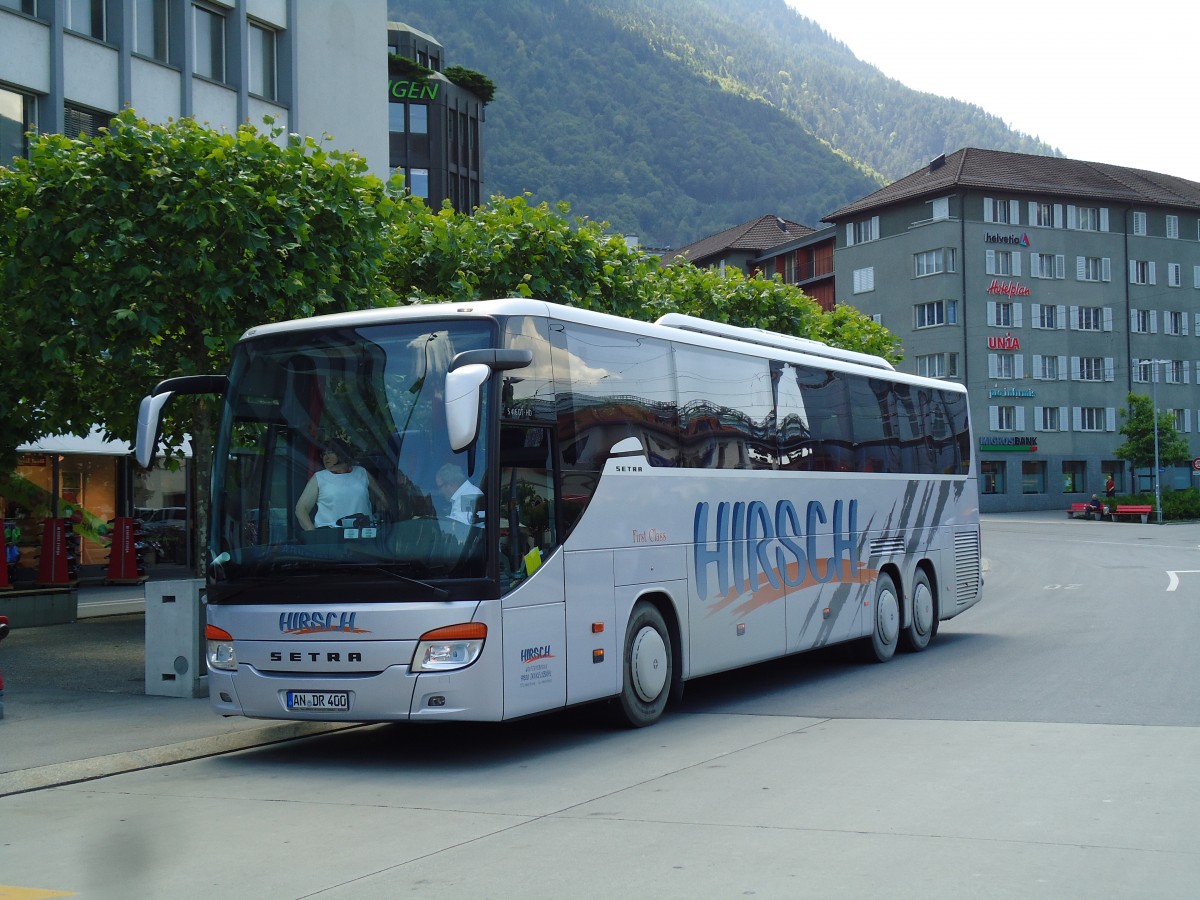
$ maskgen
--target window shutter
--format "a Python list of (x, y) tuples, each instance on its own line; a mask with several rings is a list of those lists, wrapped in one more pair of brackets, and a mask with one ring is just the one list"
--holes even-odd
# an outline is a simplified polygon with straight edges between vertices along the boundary
[(846, 226), (846, 246), (854, 246), (854, 222), (849, 222)]
[(1113, 316), (1112, 309), (1108, 307), (1104, 307), (1102, 310), (1102, 330), (1106, 332), (1111, 332), (1113, 329)]
[[(1039, 254), (1035, 252), (1030, 252), (1029, 256), (1030, 260), (1030, 277), (1041, 277), (1039, 262)], [(1021, 255), (1014, 252), (1014, 257)]]
[(1017, 431), (1025, 431), (1025, 406), (1017, 406), (1014, 408), (1015, 414), (1015, 420), (1014, 424)]
[(983, 200), (984, 223), (990, 223), (994, 221), (993, 212), (993, 203), (992, 198), (984, 197)]
[(1137, 331), (1138, 309), (1130, 309), (1130, 321), (1129, 328), (1131, 333), (1136, 333)]
[(1137, 260), (1130, 259), (1128, 264), (1129, 278), (1129, 284), (1137, 284)]
[(1187, 318), (1186, 313), (1181, 313), (1180, 319), (1180, 323), (1183, 335), (1186, 336), (1189, 334), (1189, 323)]
[(1020, 252), (1014, 252), (1012, 255), (1012, 273), (1014, 277), (1020, 277), (1022, 273), (1021, 256)]
[(999, 410), (997, 406), (988, 406), (989, 426), (989, 430), (994, 432), (999, 430)]
[(1079, 380), (1079, 357), (1073, 355), (1070, 359), (1070, 380), (1075, 381)]
[(1058, 305), (1056, 312), (1056, 326), (1058, 330), (1065, 330), (1067, 327), (1067, 309), (1065, 305)]
[(1072, 407), (1072, 429), (1075, 431), (1082, 431), (1082, 422), (1081, 407)]
[(1101, 207), (1099, 211), (1100, 215), (1100, 231), (1105, 232), (1109, 232), (1109, 210), (1105, 207)]
[(1133, 217), (1133, 232), (1135, 236), (1145, 236), (1147, 232), (1147, 213), (1134, 211), (1132, 215)]
[(1028, 222), (1030, 226), (1037, 224), (1037, 217), (1038, 203), (1035, 201), (1029, 201), (1027, 206), (1028, 212)]
[(1078, 322), (1078, 306), (1072, 305), (1069, 309), (1069, 318), (1070, 322), (1069, 326), (1071, 330), (1076, 330)]
[(1158, 334), (1158, 311), (1153, 309), (1150, 312), (1150, 334)]
[(1077, 262), (1076, 277), (1078, 281), (1083, 281), (1086, 277), (1086, 258), (1083, 256), (1077, 256)]
[(1184, 430), (1187, 434), (1191, 432), (1191, 409), (1184, 409)]
[(1148, 266), (1148, 285), (1156, 285), (1156, 265), (1155, 261), (1149, 261)]
[(1074, 230), (1078, 228), (1078, 221), (1077, 208), (1071, 204), (1066, 205), (1066, 213), (1067, 229)]
[(1015, 225), (1019, 224), (1019, 201), (1015, 200), (1009, 200), (1009, 224)]
[(1106, 257), (1101, 259), (1101, 280), (1104, 282), (1111, 282), (1111, 259)]
[(1055, 256), (1055, 279), (1065, 279), (1065, 255), (1059, 254)]
[(996, 323), (996, 302), (992, 301), (987, 301), (987, 324), (993, 327)]
[(872, 320), (877, 324), (882, 324), (882, 315), (877, 313), (871, 316)]
[[(995, 254), (994, 249), (987, 249), (985, 252), (985, 273), (989, 275), (996, 275)], [(1199, 272), (1200, 271), (1200, 267), (1197, 267)]]
[(1038, 354), (1032, 354), (1033, 377), (1040, 380), (1043, 376), (1042, 355)]
[(949, 218), (949, 198), (938, 198), (932, 201), (932, 217), (936, 220)]
[(1025, 377), (1024, 370), (1024, 366), (1023, 362), (1024, 358), (1023, 354), (1017, 354), (1014, 359), (1014, 377), (1017, 379), (1022, 379)]
[(1063, 204), (1054, 204), (1053, 209), (1053, 217), (1054, 227), (1059, 228), (1063, 227)]
[(1110, 382), (1114, 380), (1115, 373), (1114, 358), (1112, 357), (1104, 357), (1104, 379), (1106, 382)]
[(1069, 408), (1064, 406), (1065, 407), (1059, 407), (1059, 430), (1064, 431), (1068, 430), (1068, 418)]
[(1194, 288), (1200, 288), (1200, 265), (1193, 266), (1193, 274)]
[(1183, 360), (1183, 384), (1191, 384), (1190, 376), (1191, 365), (1189, 360)]
[(1044, 420), (1043, 407), (1034, 405), (1034, 431), (1040, 431), (1044, 430), (1043, 426)]
[(1013, 328), (1019, 328), (1023, 327), (1023, 304), (1019, 303), (1013, 303)]
[(1040, 313), (1041, 304), (1035, 303), (1030, 303), (1031, 313), (1031, 328), (1037, 328), (1041, 327), (1040, 322), (1041, 322)]
[(1058, 356), (1058, 380), (1067, 380), (1068, 376), (1067, 356)]
[(1116, 409), (1113, 407), (1109, 407), (1105, 409), (1106, 425), (1106, 431), (1113, 432), (1116, 430)]
[(988, 377), (994, 379), (998, 377), (998, 355), (990, 352), (988, 355)]

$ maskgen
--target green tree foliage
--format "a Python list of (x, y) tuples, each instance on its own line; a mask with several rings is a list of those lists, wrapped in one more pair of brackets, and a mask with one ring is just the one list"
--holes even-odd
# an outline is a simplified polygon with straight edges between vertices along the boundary
[(769, 212), (815, 226), (828, 213), (923, 165), (938, 154), (969, 146), (1048, 155), (1057, 152), (1045, 143), (1018, 133), (977, 106), (912, 90), (854, 57), (850, 50), (778, 0), (465, 0), (453, 4), (389, 2), (389, 16), (437, 36), (451, 58), (487, 73), (503, 87), (489, 107), (484, 136), (484, 171), (488, 192), (515, 196), (529, 191), (536, 200), (567, 201), (577, 213), (605, 219), (648, 245), (678, 247)]
[(760, 327), (894, 359), (899, 359), (899, 341), (881, 326), (849, 306), (826, 313), (797, 287), (783, 284), (779, 279), (747, 278), (733, 268), (722, 272), (685, 265), (662, 266), (656, 257), (646, 256), (605, 230), (605, 225), (580, 218), (569, 220), (569, 204), (533, 204), (527, 195), (513, 198), (496, 197), (469, 217), (456, 213), (448, 204), (435, 213), (418, 201), (406, 201), (394, 223), (385, 275), (391, 289), (409, 302), (463, 301), (506, 296), (524, 296), (651, 321), (668, 312), (679, 312), (746, 327)]
[[(5, 323), (0, 348), (5, 363), (0, 376), (0, 465), (11, 466), (18, 444), (54, 432), (85, 433), (94, 422), (114, 437), (131, 439), (138, 399), (163, 377), (227, 371), (231, 347), (246, 328), (259, 323), (368, 306), (377, 295), (381, 235), (394, 205), (359, 156), (327, 151), (311, 139), (282, 139), (279, 129), (264, 134), (247, 124), (233, 133), (216, 132), (187, 119), (153, 126), (126, 110), (96, 137), (87, 141), (54, 134), (33, 138), (29, 157), (0, 170), (0, 308)], [(199, 471), (206, 471), (215, 404), (200, 397), (165, 423), (168, 439), (176, 445), (189, 432)]]
[[(1154, 441), (1154, 430), (1155, 414), (1151, 398), (1140, 394), (1130, 393), (1127, 398), (1128, 411), (1121, 411), (1122, 423), (1118, 431), (1125, 436), (1125, 442), (1114, 451), (1115, 457), (1127, 461), (1137, 468), (1152, 468), (1155, 464)], [(1157, 416), (1158, 424), (1158, 459), (1161, 464), (1168, 465), (1184, 462), (1190, 458), (1188, 443), (1176, 430), (1172, 415), (1166, 411), (1160, 411)]]

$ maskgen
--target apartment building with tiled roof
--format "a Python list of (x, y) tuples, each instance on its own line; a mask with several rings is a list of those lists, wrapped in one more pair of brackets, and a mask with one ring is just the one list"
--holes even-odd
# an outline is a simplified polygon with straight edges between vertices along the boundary
[[(1110, 472), (1122, 492), (1153, 489), (1149, 471), (1133, 472), (1113, 454), (1124, 439), (1118, 430), (1129, 391), (1154, 397), (1159, 409), (1169, 410), (1196, 457), (1200, 452), (1200, 184), (1168, 175), (1093, 162), (966, 148), (944, 157), (823, 218), (837, 228), (836, 270), (837, 300), (873, 316), (904, 340), (903, 370), (960, 381), (970, 390), (983, 511), (1059, 508), (1101, 492)], [(1190, 465), (1165, 466), (1162, 488), (1187, 487), (1194, 479)]]

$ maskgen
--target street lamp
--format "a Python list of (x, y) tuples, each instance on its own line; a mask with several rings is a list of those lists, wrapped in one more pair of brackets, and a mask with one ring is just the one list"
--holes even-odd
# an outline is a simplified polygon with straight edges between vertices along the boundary
[(1157, 360), (1148, 360), (1154, 367), (1152, 374), (1153, 435), (1154, 443), (1154, 471), (1155, 501), (1157, 524), (1162, 525), (1161, 477), (1160, 472), (1158, 415), (1157, 400), (1158, 366), (1162, 364), (1171, 364), (1171, 360)]

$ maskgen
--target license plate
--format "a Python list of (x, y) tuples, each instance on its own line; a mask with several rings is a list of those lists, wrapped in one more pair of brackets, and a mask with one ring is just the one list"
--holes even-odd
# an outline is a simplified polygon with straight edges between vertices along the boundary
[(348, 712), (350, 708), (350, 692), (308, 692), (288, 691), (286, 703), (288, 711), (305, 711), (320, 712), (325, 711)]

